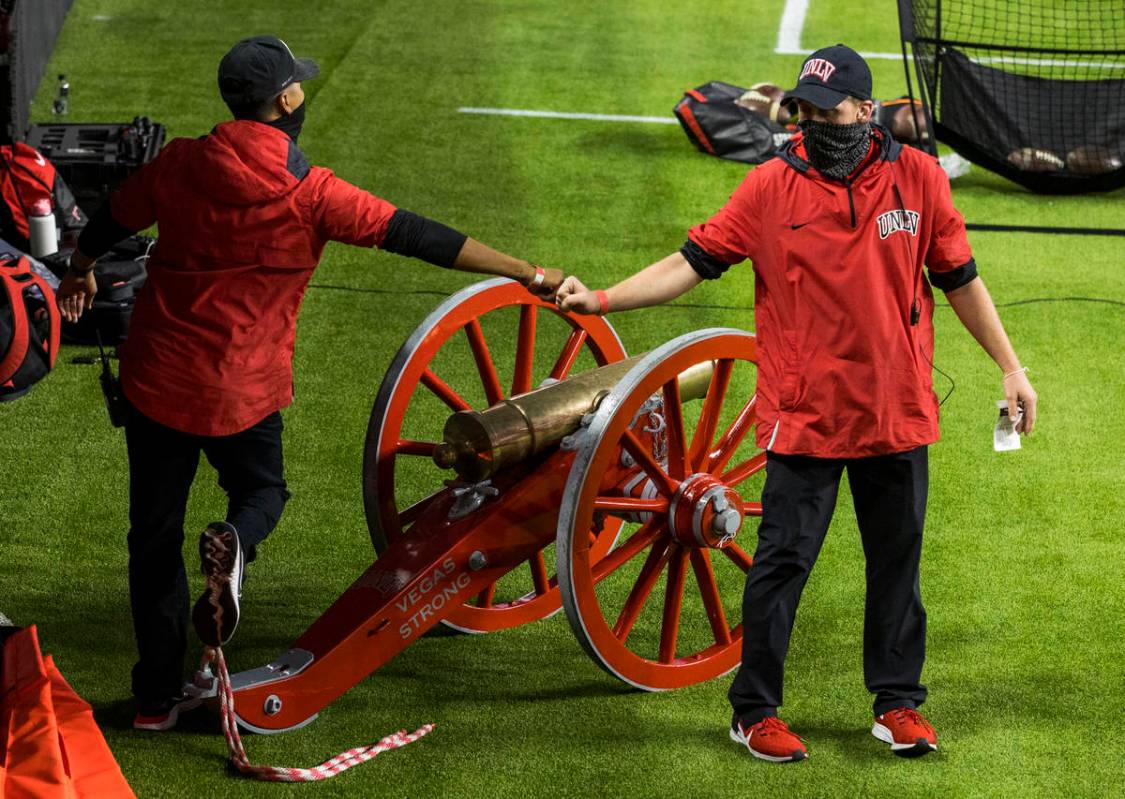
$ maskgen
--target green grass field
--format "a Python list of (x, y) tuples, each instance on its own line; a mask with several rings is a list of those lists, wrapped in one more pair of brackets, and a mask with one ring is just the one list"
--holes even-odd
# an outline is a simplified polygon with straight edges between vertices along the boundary
[[(126, 586), (127, 472), (122, 432), (108, 426), (93, 367), (69, 362), (85, 348), (67, 348), (53, 374), (21, 401), (0, 407), (0, 609), (19, 624), (37, 623), (43, 645), (94, 712), (138, 796), (356, 795), (390, 797), (729, 796), (1121, 796), (1125, 694), (1122, 465), (1125, 321), (1125, 244), (1114, 238), (972, 233), (976, 260), (1041, 398), (1040, 422), (1020, 453), (995, 454), (990, 445), (1000, 374), (946, 308), (937, 309), (937, 364), (957, 381), (943, 412), (943, 439), (931, 449), (932, 488), (922, 580), (929, 617), (926, 712), (941, 734), (942, 752), (921, 761), (899, 761), (868, 734), (870, 703), (862, 682), (863, 559), (847, 490), (798, 615), (788, 666), (784, 717), (809, 741), (811, 760), (786, 768), (755, 761), (728, 741), (727, 678), (662, 695), (628, 691), (593, 664), (576, 643), (563, 616), (495, 635), (427, 637), (340, 699), (305, 730), (246, 739), (254, 761), (303, 767), (397, 729), (436, 721), (432, 736), (312, 789), (258, 784), (230, 773), (216, 718), (197, 712), (168, 735), (133, 732), (129, 676), (134, 654)], [(802, 58), (773, 54), (783, 0), (696, 3), (485, 0), (190, 1), (76, 0), (31, 117), (48, 120), (55, 73), (69, 75), (72, 121), (119, 121), (146, 113), (176, 136), (199, 136), (226, 117), (213, 77), (219, 57), (241, 36), (273, 31), (320, 62), (301, 143), (311, 160), (403, 207), (435, 217), (501, 249), (575, 272), (595, 285), (608, 285), (681, 246), (686, 229), (720, 207), (746, 168), (699, 155), (676, 126), (463, 115), (460, 105), (667, 116), (684, 89), (708, 81), (792, 83)], [(285, 412), (290, 505), (247, 581), (242, 626), (226, 653), (235, 669), (257, 667), (281, 653), (373, 559), (360, 496), (363, 437), (379, 382), (399, 344), (439, 301), (474, 278), (394, 256), (331, 245), (309, 289), (298, 331), (295, 404)], [(1068, 198), (1041, 198), (976, 168), (955, 183), (954, 198), (968, 221), (1122, 227), (1123, 192)], [(754, 327), (749, 265), (666, 307), (611, 317), (630, 353), (640, 353), (688, 331), (713, 326)], [(803, 42), (808, 49), (842, 40), (865, 50), (897, 51), (895, 4), (813, 0)], [(195, 534), (226, 507), (206, 464), (191, 494), (185, 553), (194, 564)], [(901, 61), (872, 60), (877, 96), (896, 96), (905, 88)]]

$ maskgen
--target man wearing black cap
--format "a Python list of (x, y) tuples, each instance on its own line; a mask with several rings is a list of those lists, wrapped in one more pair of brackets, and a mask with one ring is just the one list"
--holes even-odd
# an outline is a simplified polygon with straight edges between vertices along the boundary
[(805, 759), (805, 745), (776, 715), (782, 700), (783, 668), (798, 603), (833, 514), (840, 477), (846, 468), (867, 563), (864, 657), (865, 683), (875, 696), (872, 734), (904, 757), (936, 751), (935, 731), (917, 711), (927, 694), (920, 681), (925, 649), (925, 613), (919, 591), (919, 566), (928, 482), (927, 446), (938, 439), (938, 403), (932, 387), (934, 285), (943, 291), (960, 320), (999, 366), (1008, 406), (1023, 410), (1016, 430), (1029, 435), (1035, 422), (1036, 396), (1013, 350), (973, 260), (961, 216), (953, 206), (948, 182), (935, 158), (895, 142), (885, 128), (872, 122), (871, 74), (862, 57), (841, 44), (814, 52), (802, 65), (797, 86), (787, 96), (798, 104), (800, 132), (771, 160), (750, 172), (722, 209), (705, 223), (691, 228), (683, 248), (606, 291), (591, 291), (569, 276), (556, 294), (561, 308), (589, 313), (636, 308), (668, 301), (748, 258), (753, 262), (758, 363), (756, 438), (767, 457), (762, 520), (743, 600), (743, 659), (729, 694), (734, 713), (730, 735), (757, 757), (777, 763)]
[(563, 276), (496, 251), (441, 224), (398, 208), (307, 163), (297, 143), (306, 108), (302, 82), (319, 74), (315, 61), (294, 57), (286, 44), (272, 35), (239, 41), (221, 61), (218, 88), (236, 119), (217, 125), (207, 137), (171, 141), (154, 161), (133, 175), (84, 229), (57, 297), (62, 314), (73, 322), (93, 301), (95, 260), (123, 237), (157, 223), (160, 233), (120, 356), (121, 389), (131, 408), (126, 433), (130, 470), (130, 595), (139, 659), (133, 671), (133, 690), (140, 704), (134, 727), (165, 730), (198, 701), (181, 696), (188, 611), (188, 587), (182, 555), (184, 510), (201, 451), (215, 468), (229, 500), (226, 521), (210, 523), (201, 535), (199, 547), (206, 588), (190, 615), (202, 642), (215, 647), (228, 641), (237, 626), (243, 568), (278, 521), (289, 495), (283, 473), (280, 409), (292, 402), (292, 359), (297, 314), (304, 292), (328, 240), (380, 248), (441, 266), (514, 278), (550, 297)]

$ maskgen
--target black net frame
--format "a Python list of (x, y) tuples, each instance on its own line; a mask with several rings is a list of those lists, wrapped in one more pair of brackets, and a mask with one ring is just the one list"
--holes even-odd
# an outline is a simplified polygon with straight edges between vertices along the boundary
[(0, 140), (5, 143), (24, 138), (28, 128), (30, 108), (54, 49), (59, 34), (74, 0), (0, 0), (0, 106), (4, 117)]
[(918, 83), (918, 95), (932, 132), (931, 151), (936, 155), (935, 137), (975, 163), (1041, 194), (1068, 194), (1113, 190), (1125, 186), (1125, 13), (1123, 0), (1075, 0), (1071, 3), (1040, 0), (899, 0), (900, 31), (909, 92), (914, 98), (908, 42)]

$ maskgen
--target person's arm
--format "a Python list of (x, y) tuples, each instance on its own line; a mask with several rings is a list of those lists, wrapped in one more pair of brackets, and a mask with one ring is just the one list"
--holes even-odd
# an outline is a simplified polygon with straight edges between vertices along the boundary
[(964, 326), (1001, 369), (1003, 388), (1011, 414), (1022, 405), (1023, 415), (1016, 427), (1017, 431), (1026, 435), (1031, 433), (1035, 423), (1037, 408), (1037, 396), (1007, 336), (990, 295), (983, 281), (978, 277), (946, 294), (946, 298)]
[(416, 258), (441, 267), (511, 278), (523, 283), (531, 292), (551, 299), (564, 276), (559, 269), (546, 269), (496, 250), (440, 222), (400, 208), (333, 175), (324, 184), (315, 209), (315, 224), (326, 239), (359, 246), (376, 247), (392, 253)]
[(118, 222), (112, 214), (110, 202), (106, 202), (90, 220), (79, 236), (76, 247), (69, 260), (68, 270), (64, 275), (56, 292), (56, 302), (63, 318), (70, 322), (77, 322), (84, 310), (91, 309), (97, 289), (94, 273), (98, 259), (120, 241), (136, 232)]
[(588, 289), (574, 276), (567, 277), (559, 288), (556, 301), (561, 310), (585, 314), (603, 314), (611, 311), (621, 311), (662, 304), (676, 298), (698, 285), (703, 279), (681, 252), (678, 251), (652, 264), (603, 292)]

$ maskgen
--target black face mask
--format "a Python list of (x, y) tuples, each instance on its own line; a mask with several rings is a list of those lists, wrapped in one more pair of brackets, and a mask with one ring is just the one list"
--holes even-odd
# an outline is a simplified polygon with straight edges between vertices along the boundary
[(871, 122), (859, 122), (848, 124), (836, 124), (803, 119), (798, 124), (804, 135), (805, 148), (810, 164), (822, 174), (833, 179), (844, 180), (858, 167), (868, 153), (871, 134)]
[(284, 132), (296, 143), (305, 119), (305, 113), (307, 104), (307, 100), (287, 115), (284, 115), (274, 120), (264, 123), (280, 130)]

